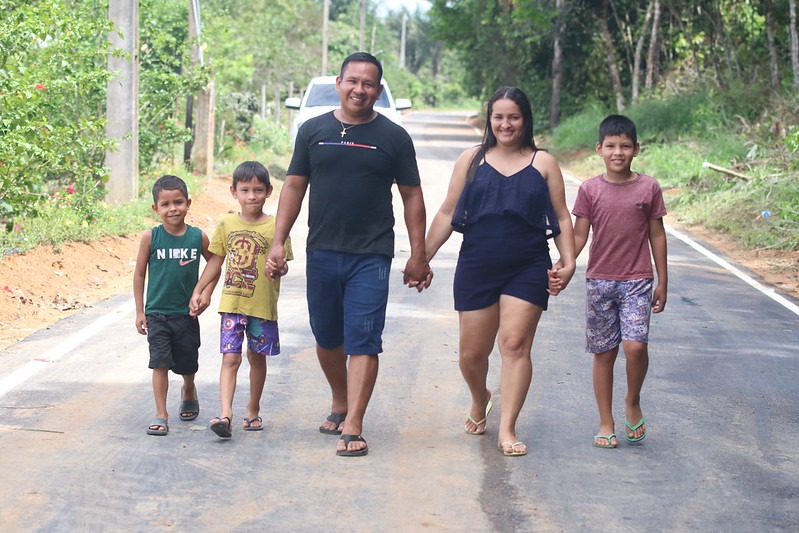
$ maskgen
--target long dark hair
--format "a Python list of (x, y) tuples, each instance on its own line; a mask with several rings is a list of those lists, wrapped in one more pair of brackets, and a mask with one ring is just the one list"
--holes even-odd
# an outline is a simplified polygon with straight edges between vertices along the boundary
[(491, 126), (491, 117), (494, 105), (498, 100), (508, 99), (516, 103), (523, 117), (523, 126), (521, 144), (522, 148), (531, 148), (535, 151), (539, 149), (535, 146), (532, 109), (528, 98), (522, 90), (516, 87), (506, 86), (498, 89), (492, 96), (487, 105), (486, 122), (482, 142), (471, 162), (467, 174), (467, 181), (473, 180), (477, 168), (489, 149), (497, 145), (497, 140)]

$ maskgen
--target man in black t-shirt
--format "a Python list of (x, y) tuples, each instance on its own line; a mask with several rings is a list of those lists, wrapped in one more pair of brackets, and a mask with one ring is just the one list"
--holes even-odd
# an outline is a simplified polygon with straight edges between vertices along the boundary
[(309, 314), (320, 364), (330, 386), (332, 395), (331, 413), (320, 429), (321, 433), (340, 435), (336, 454), (342, 456), (362, 456), (369, 452), (362, 435), (363, 418), (376, 381), (388, 295), (389, 272), (394, 251), (394, 222), (391, 187), (396, 181), (404, 207), (404, 217), (411, 245), (411, 254), (403, 272), (404, 283), (420, 291), (429, 286), (432, 276), (426, 257), (424, 237), (426, 216), (415, 152), (411, 138), (405, 130), (374, 110), (374, 105), (381, 93), (382, 65), (372, 54), (358, 52), (345, 59), (335, 85), (341, 100), (341, 108), (305, 122), (298, 132), (295, 149), (280, 196), (274, 238), (267, 265), (270, 275), (277, 275), (285, 261), (284, 243), (298, 215), (306, 192), (310, 186), (307, 252), (307, 294)]

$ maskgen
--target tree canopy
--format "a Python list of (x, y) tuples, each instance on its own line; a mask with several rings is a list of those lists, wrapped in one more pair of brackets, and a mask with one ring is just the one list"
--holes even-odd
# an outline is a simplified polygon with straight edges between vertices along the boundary
[[(761, 118), (764, 102), (785, 101), (786, 113), (774, 112), (771, 125), (778, 134), (791, 135), (793, 125), (780, 122), (796, 116), (796, 94), (799, 90), (799, 66), (795, 0), (432, 0), (429, 11), (397, 11), (378, 16), (378, 0), (330, 0), (327, 74), (334, 74), (345, 56), (362, 47), (380, 58), (395, 96), (412, 98), (416, 107), (450, 105), (483, 99), (500, 85), (518, 85), (527, 92), (536, 109), (539, 125), (554, 124), (587, 109), (623, 110), (639, 101), (702, 91), (716, 96), (727, 119), (751, 124)], [(237, 143), (258, 142), (274, 151), (285, 145), (285, 121), (281, 121), (282, 98), (299, 93), (311, 77), (322, 74), (323, 0), (200, 0), (202, 25), (198, 42), (191, 42), (188, 35), (188, 8), (186, 0), (140, 0), (139, 155), (143, 172), (175, 160), (179, 145), (193, 136), (186, 120), (186, 100), (213, 79), (216, 87), (217, 153), (233, 157)], [(113, 75), (106, 70), (109, 42), (108, 0), (0, 0), (0, 193), (0, 218), (36, 210), (37, 204), (57, 186), (85, 191), (88, 204), (99, 198), (105, 176), (103, 156), (110, 143), (104, 136), (105, 86)], [(191, 60), (191, 50), (198, 45), (203, 50), (203, 65)]]

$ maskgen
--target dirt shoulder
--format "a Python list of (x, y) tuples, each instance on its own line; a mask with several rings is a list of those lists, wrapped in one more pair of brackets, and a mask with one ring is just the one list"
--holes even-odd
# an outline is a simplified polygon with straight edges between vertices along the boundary
[[(123, 237), (111, 237), (90, 243), (66, 243), (56, 250), (49, 246), (37, 248), (21, 254), (0, 258), (0, 350), (8, 347), (37, 331), (92, 305), (96, 302), (118, 295), (132, 293), (132, 279), (140, 238), (140, 234)], [(193, 197), (187, 222), (209, 232), (221, 216), (238, 208), (229, 191), (230, 176), (207, 179), (203, 184), (203, 192)]]
[[(121, 294), (130, 294), (132, 290), (132, 276), (140, 236), (107, 238), (93, 243), (71, 243), (63, 245), (57, 252), (50, 247), (38, 248), (22, 254), (0, 258), (0, 350), (5, 349), (35, 332), (92, 305), (96, 302)], [(669, 224), (691, 234), (752, 272), (780, 292), (799, 299), (799, 252), (777, 252), (770, 250), (746, 251), (728, 238), (697, 227), (682, 227), (677, 220), (667, 220)], [(229, 194), (229, 176), (207, 179), (202, 193), (194, 196), (187, 222), (210, 232), (219, 218), (227, 213), (236, 211), (238, 206)]]

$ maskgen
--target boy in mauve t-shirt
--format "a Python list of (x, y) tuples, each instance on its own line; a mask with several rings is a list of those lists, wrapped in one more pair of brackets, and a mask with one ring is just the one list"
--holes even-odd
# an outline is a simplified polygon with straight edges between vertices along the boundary
[[(572, 212), (575, 216), (575, 251), (578, 256), (588, 241), (589, 229), (592, 233), (586, 277), (586, 351), (594, 354), (593, 385), (600, 418), (599, 432), (594, 436), (594, 446), (601, 448), (617, 448), (612, 407), (613, 371), (620, 344), (625, 353), (628, 390), (625, 402), (626, 439), (630, 442), (640, 442), (645, 438), (647, 429), (640, 404), (640, 394), (648, 366), (648, 338), (651, 313), (662, 312), (666, 303), (668, 278), (667, 269), (667, 246), (663, 218), (666, 213), (660, 185), (652, 177), (631, 171), (631, 165), (640, 148), (634, 123), (625, 116), (610, 115), (601, 122), (596, 150), (605, 163), (606, 172), (581, 183)], [(656, 284), (652, 266), (653, 259), (657, 276)]]

